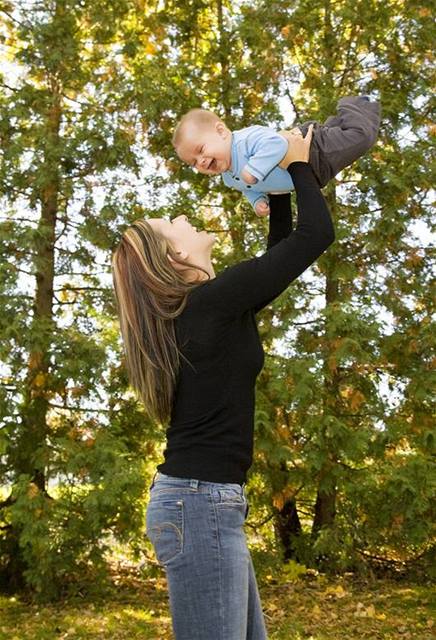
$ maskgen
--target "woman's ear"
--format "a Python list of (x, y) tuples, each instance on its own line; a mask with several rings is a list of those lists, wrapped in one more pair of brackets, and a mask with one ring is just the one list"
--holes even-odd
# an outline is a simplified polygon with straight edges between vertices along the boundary
[[(186, 251), (182, 250), (178, 251), (176, 251), (177, 256), (182, 260), (187, 260), (188, 255)], [(169, 253), (167, 253), (167, 256), (170, 262), (174, 263), (174, 265), (180, 264), (175, 260), (173, 259)]]

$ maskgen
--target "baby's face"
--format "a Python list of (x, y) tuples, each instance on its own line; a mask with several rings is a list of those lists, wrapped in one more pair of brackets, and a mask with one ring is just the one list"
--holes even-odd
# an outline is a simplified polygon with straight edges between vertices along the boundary
[(220, 174), (228, 170), (231, 165), (231, 132), (222, 122), (218, 122), (213, 125), (197, 125), (193, 123), (186, 125), (181, 141), (176, 147), (176, 151), (180, 159), (190, 165), (201, 173), (209, 175), (215, 175)]

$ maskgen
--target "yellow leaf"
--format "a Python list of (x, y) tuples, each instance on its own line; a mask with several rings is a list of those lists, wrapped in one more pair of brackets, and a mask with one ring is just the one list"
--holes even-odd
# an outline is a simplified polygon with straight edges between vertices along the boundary
[(326, 590), (326, 594), (330, 595), (330, 594), (335, 596), (338, 598), (342, 598), (347, 595), (347, 593), (343, 587), (342, 588), (342, 584), (337, 586), (332, 586), (327, 588)]
[(282, 510), (285, 501), (284, 496), (280, 493), (275, 495), (274, 495), (272, 500), (273, 504), (278, 510)]
[(356, 610), (354, 612), (354, 616), (357, 617), (366, 617), (366, 610), (364, 604), (360, 602), (358, 602), (356, 606)]
[(331, 373), (335, 373), (337, 370), (337, 362), (334, 356), (332, 356), (328, 358), (328, 367)]
[(392, 526), (394, 527), (398, 527), (402, 525), (404, 521), (404, 515), (402, 514), (397, 514), (399, 515), (395, 515), (392, 519)]
[(44, 372), (39, 372), (35, 377), (33, 381), (34, 386), (40, 387), (44, 386), (46, 379), (46, 374), (42, 373)]
[(364, 401), (365, 400), (365, 396), (358, 390), (356, 390), (353, 394), (351, 398), (350, 404), (352, 411), (357, 410)]
[(75, 387), (71, 387), (68, 389), (73, 397), (75, 398), (85, 394), (86, 392), (86, 388), (83, 386), (73, 386)]
[(33, 498), (37, 496), (39, 492), (39, 488), (38, 487), (35, 483), (31, 482), (28, 487), (27, 491), (27, 495), (29, 498)]
[[(420, 264), (424, 259), (424, 257), (420, 254), (418, 250), (415, 249), (410, 251), (405, 261), (405, 264), (410, 267), (414, 267)], [(435, 129), (434, 133), (436, 133), (436, 126), (435, 124)]]
[(59, 297), (60, 297), (61, 302), (66, 302), (70, 301), (71, 297), (71, 291), (67, 289), (63, 289), (60, 293)]
[(144, 48), (144, 53), (150, 55), (154, 54), (156, 51), (156, 47), (149, 39), (148, 41)]
[(350, 406), (352, 410), (358, 409), (365, 399), (365, 397), (360, 391), (348, 386), (349, 387), (344, 387), (339, 390), (340, 394), (344, 399), (348, 400)]
[(349, 394), (353, 391), (348, 387), (341, 387), (339, 391), (340, 395), (344, 398), (347, 398), (351, 395)]

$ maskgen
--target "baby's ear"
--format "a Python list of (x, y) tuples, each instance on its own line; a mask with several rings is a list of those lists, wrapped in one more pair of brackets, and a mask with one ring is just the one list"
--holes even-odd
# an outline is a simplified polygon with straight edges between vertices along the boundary
[(229, 130), (223, 122), (219, 121), (217, 121), (215, 125), (215, 128), (217, 132), (223, 139), (227, 138), (227, 137), (230, 132)]

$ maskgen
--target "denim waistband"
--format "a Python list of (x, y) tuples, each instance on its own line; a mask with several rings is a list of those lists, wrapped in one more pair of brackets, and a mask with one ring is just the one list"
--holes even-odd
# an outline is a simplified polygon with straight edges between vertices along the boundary
[(237, 483), (221, 483), (189, 478), (176, 477), (167, 475), (159, 471), (156, 471), (152, 479), (151, 488), (157, 483), (155, 482), (177, 484), (177, 486), (182, 486), (191, 487), (197, 489), (200, 487), (208, 488), (217, 487), (227, 487), (229, 488), (234, 487), (244, 490), (246, 486), (245, 481), (242, 485)]

